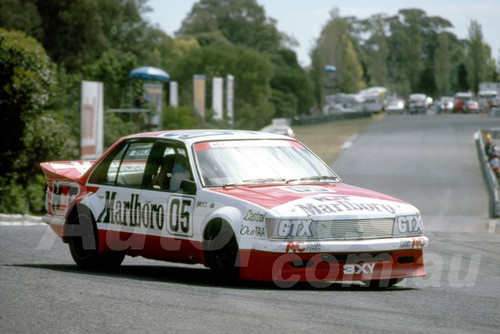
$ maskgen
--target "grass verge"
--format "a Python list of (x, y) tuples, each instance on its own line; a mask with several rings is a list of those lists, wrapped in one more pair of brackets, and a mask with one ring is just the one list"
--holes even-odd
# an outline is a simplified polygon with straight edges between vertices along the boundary
[(297, 125), (293, 127), (297, 139), (308, 147), (330, 166), (333, 162), (342, 151), (342, 145), (356, 134), (360, 134), (371, 124), (380, 120), (385, 117), (385, 113), (375, 114), (371, 117), (357, 119), (334, 121), (326, 123), (310, 125)]

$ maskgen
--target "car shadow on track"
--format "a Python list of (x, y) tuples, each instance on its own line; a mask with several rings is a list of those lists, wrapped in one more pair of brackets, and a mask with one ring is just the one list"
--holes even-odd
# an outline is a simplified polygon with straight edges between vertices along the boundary
[(285, 284), (277, 282), (236, 281), (232, 282), (221, 281), (210, 269), (198, 266), (152, 265), (123, 265), (117, 269), (109, 270), (84, 270), (79, 268), (75, 265), (67, 264), (11, 264), (6, 266), (51, 270), (60, 272), (75, 273), (86, 275), (106, 277), (113, 277), (127, 279), (137, 279), (143, 281), (149, 281), (221, 288), (249, 290), (321, 290), (348, 291), (398, 291), (419, 290), (414, 288), (396, 285), (388, 288), (368, 287), (360, 282), (289, 282)]

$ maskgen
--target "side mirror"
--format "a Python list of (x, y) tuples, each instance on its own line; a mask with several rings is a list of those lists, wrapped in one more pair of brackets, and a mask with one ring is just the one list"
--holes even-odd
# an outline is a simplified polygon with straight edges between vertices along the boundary
[(181, 192), (191, 195), (196, 195), (197, 191), (197, 189), (195, 181), (185, 179), (181, 181), (180, 188)]

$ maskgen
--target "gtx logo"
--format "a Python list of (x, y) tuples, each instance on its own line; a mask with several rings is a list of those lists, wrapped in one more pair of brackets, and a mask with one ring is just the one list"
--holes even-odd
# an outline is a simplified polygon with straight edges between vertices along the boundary
[(397, 226), (400, 233), (408, 233), (423, 232), (423, 226), (422, 221), (420, 216), (400, 216), (398, 217), (397, 218)]

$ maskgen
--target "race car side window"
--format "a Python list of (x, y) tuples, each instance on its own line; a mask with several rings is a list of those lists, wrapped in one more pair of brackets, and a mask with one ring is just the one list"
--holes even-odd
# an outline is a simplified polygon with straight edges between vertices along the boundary
[(150, 168), (151, 176), (146, 176), (146, 179), (151, 179), (150, 183), (146, 182), (145, 187), (150, 189), (174, 192), (178, 191), (180, 187), (180, 182), (185, 179), (192, 179), (191, 169), (189, 165), (186, 149), (177, 143), (176, 144), (159, 141), (155, 147), (155, 155), (150, 162)]
[(133, 187), (141, 187), (147, 162), (153, 146), (153, 142), (137, 141), (139, 142), (130, 142), (119, 147), (107, 157), (103, 161), (96, 169), (89, 179), (89, 183), (93, 183)]
[[(108, 175), (110, 183), (115, 178), (116, 185), (135, 187), (141, 187), (147, 161), (153, 145), (154, 143), (132, 142), (128, 147), (121, 161), (112, 162), (108, 171)], [(116, 176), (113, 167), (118, 163), (118, 171)]]
[[(108, 155), (106, 157), (96, 168), (91, 174), (88, 182), (96, 184), (114, 184), (116, 179), (117, 166), (117, 162), (121, 161), (126, 150), (128, 146), (128, 143), (124, 142)], [(114, 171), (115, 176), (113, 179), (113, 172)]]

